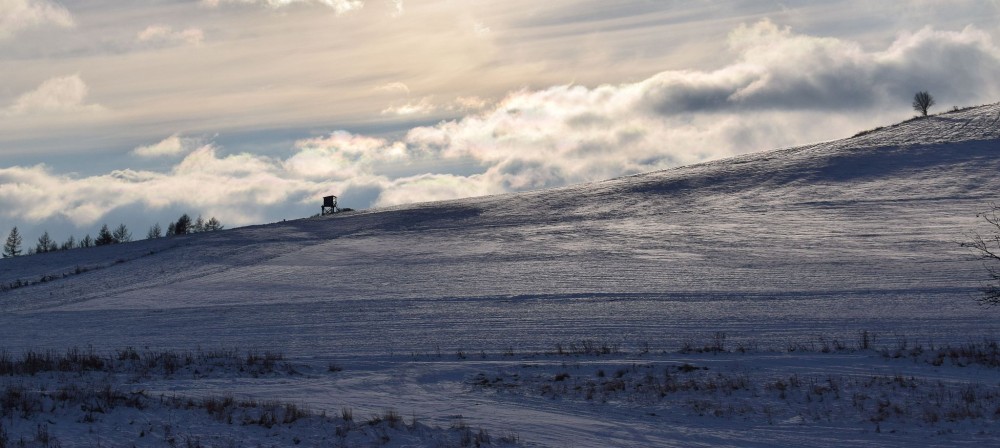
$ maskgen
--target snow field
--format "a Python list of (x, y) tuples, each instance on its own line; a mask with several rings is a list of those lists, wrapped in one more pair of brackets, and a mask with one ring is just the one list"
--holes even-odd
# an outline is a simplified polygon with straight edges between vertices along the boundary
[[(320, 375), (307, 373), (313, 366), (289, 364), (280, 354), (250, 352), (244, 355), (230, 349), (205, 352), (139, 351), (130, 347), (109, 355), (100, 355), (92, 350), (69, 349), (65, 354), (53, 352), (26, 352), (19, 357), (3, 351), (0, 356), (0, 446), (62, 447), (123, 446), (341, 446), (515, 446), (518, 440), (514, 433), (493, 437), (485, 430), (471, 428), (458, 418), (447, 428), (427, 426), (413, 417), (408, 421), (393, 408), (355, 419), (353, 409), (345, 407), (335, 414), (313, 410), (301, 403), (241, 397), (231, 394), (194, 394), (188, 384), (216, 380), (238, 382), (243, 378), (287, 380), (304, 376), (315, 378)], [(151, 391), (146, 387), (155, 384), (170, 384), (169, 390)], [(332, 374), (335, 369), (328, 365), (327, 371)]]
[[(990, 105), (907, 122), (848, 139), (552, 190), (413, 205), (0, 261), (0, 348), (14, 354), (85, 346), (106, 357), (129, 345), (153, 352), (197, 353), (199, 347), (239, 347), (278, 354), (299, 373), (252, 374), (231, 363), (212, 375), (118, 372), (107, 382), (125, 395), (144, 390), (144, 410), (127, 407), (89, 423), (76, 406), (56, 407), (54, 418), (38, 413), (16, 425), (3, 419), (7, 433), (34, 440), (42, 422), (62, 446), (95, 446), (90, 430), (119, 442), (134, 441), (147, 418), (160, 444), (166, 423), (207, 445), (252, 445), (277, 430), (274, 446), (295, 445), (291, 437), (328, 437), (310, 424), (336, 429), (341, 409), (351, 408), (359, 420), (394, 410), (408, 422), (415, 416), (420, 430), (400, 429), (389, 438), (409, 445), (462, 444), (463, 426), (486, 429), (495, 441), (514, 433), (521, 444), (539, 446), (949, 446), (997, 444), (995, 405), (1000, 376), (995, 365), (935, 354), (942, 347), (983, 346), (1000, 336), (1000, 320), (975, 302), (986, 271), (959, 243), (983, 224), (975, 215), (1000, 199), (1000, 105)], [(312, 413), (286, 427), (220, 423), (198, 403), (227, 397), (264, 403), (292, 403)], [(107, 371), (4, 376), (5, 385), (52, 392), (66, 382), (106, 381)], [(378, 431), (347, 436), (361, 446), (380, 440)], [(860, 333), (877, 334), (875, 349), (857, 350)], [(158, 399), (161, 395), (195, 402), (190, 410)], [(596, 341), (597, 352), (574, 353), (585, 341)], [(702, 349), (716, 345), (716, 334), (725, 334), (724, 351)]]

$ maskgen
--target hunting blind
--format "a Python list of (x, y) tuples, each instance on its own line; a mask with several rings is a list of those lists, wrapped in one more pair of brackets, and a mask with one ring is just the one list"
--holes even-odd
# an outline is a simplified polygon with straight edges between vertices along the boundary
[(339, 210), (337, 206), (337, 196), (332, 195), (323, 197), (323, 204), (321, 208), (321, 215), (328, 215), (333, 214), (338, 212)]

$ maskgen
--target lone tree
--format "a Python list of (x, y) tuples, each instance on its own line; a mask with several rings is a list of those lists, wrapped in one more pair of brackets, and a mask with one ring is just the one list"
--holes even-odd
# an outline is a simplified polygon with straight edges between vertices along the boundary
[(976, 215), (983, 218), (990, 228), (989, 233), (985, 236), (977, 231), (972, 232), (967, 242), (962, 243), (962, 246), (971, 248), (977, 259), (982, 260), (992, 282), (985, 285), (981, 288), (983, 295), (978, 299), (982, 305), (991, 306), (1000, 305), (1000, 205), (991, 203), (991, 210)]
[(22, 238), (16, 226), (10, 232), (3, 249), (3, 257), (6, 258), (20, 256), (22, 252), (21, 250)]
[(914, 110), (922, 113), (922, 116), (927, 116), (929, 107), (935, 104), (933, 97), (926, 91), (921, 91), (915, 94), (912, 105)]

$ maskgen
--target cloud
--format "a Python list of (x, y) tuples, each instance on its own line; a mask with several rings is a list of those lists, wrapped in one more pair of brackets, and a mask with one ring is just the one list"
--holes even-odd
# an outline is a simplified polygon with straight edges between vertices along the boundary
[(9, 38), (18, 32), (27, 29), (47, 25), (53, 25), (65, 28), (69, 28), (75, 25), (73, 17), (64, 7), (45, 0), (0, 0), (0, 41)]
[(414, 198), (418, 198), (422, 201), (432, 201), (453, 199), (457, 197), (479, 196), (502, 192), (503, 190), (491, 187), (481, 180), (481, 176), (463, 176), (448, 174), (423, 174), (394, 180), (383, 185), (377, 204), (384, 205), (406, 204), (412, 202)]
[(190, 153), (200, 147), (204, 146), (202, 139), (181, 137), (179, 134), (174, 134), (159, 142), (151, 145), (137, 147), (130, 153), (137, 156), (149, 158), (178, 156)]
[[(957, 32), (924, 29), (900, 36), (888, 49), (870, 52), (851, 41), (800, 35), (766, 20), (737, 28), (729, 36), (729, 47), (735, 57), (733, 63), (715, 71), (665, 71), (634, 83), (590, 87), (570, 85), (514, 92), (491, 106), (482, 99), (460, 99), (452, 104), (466, 104), (473, 112), (460, 119), (412, 129), (398, 141), (369, 140), (363, 145), (348, 145), (366, 156), (344, 157), (344, 135), (333, 141), (314, 140), (298, 149), (336, 163), (347, 174), (352, 166), (372, 173), (379, 164), (416, 163), (422, 160), (473, 161), (482, 171), (450, 184), (455, 197), (486, 192), (519, 191), (571, 184), (695, 163), (744, 153), (842, 137), (871, 125), (872, 116), (890, 109), (906, 114), (913, 91), (929, 89), (958, 104), (1000, 94), (992, 75), (1000, 70), (1000, 51), (986, 33), (971, 27)], [(442, 187), (424, 198), (410, 178), (404, 195), (395, 194), (404, 184), (388, 184), (376, 203), (384, 205), (441, 196)], [(426, 99), (387, 109), (384, 113), (424, 113), (443, 108)], [(381, 154), (394, 154), (395, 162), (385, 159)], [(331, 151), (319, 156), (319, 147)]]
[[(45, 219), (60, 218), (71, 222), (79, 227), (92, 226), (114, 210), (134, 205), (154, 210), (180, 203), (210, 213), (226, 214), (233, 223), (247, 223), (263, 217), (253, 211), (288, 199), (287, 193), (302, 190), (286, 180), (275, 177), (259, 165), (252, 166), (258, 171), (242, 170), (236, 165), (244, 161), (239, 158), (214, 159), (213, 148), (203, 148), (189, 155), (189, 162), (214, 162), (198, 169), (189, 166), (169, 173), (127, 170), (114, 171), (106, 175), (81, 178), (55, 174), (43, 165), (0, 169), (0, 179), (3, 183), (0, 193), (0, 203), (23, 209), (24, 213), (16, 216), (20, 219), (37, 222)], [(60, 191), (59, 201), (52, 201), (52, 191)], [(241, 182), (233, 182), (228, 176), (239, 176)], [(202, 190), (210, 184), (210, 190)]]
[(490, 104), (489, 100), (475, 96), (457, 97), (448, 107), (449, 110), (464, 112), (477, 112), (483, 110)]
[(39, 115), (90, 112), (102, 111), (103, 107), (97, 104), (89, 104), (85, 102), (89, 89), (78, 74), (69, 76), (52, 78), (42, 83), (37, 89), (23, 94), (14, 101), (5, 111), (5, 115), (13, 116), (22, 115)]
[(443, 111), (451, 113), (469, 113), (482, 111), (488, 107), (491, 103), (489, 100), (475, 96), (460, 96), (449, 102), (442, 104), (438, 104), (434, 102), (432, 97), (428, 96), (421, 99), (415, 102), (411, 101), (406, 103), (389, 106), (381, 111), (381, 115), (412, 116), (428, 115), (436, 112)]
[(181, 44), (194, 45), (201, 45), (204, 39), (204, 34), (202, 30), (195, 28), (189, 28), (175, 32), (172, 27), (164, 25), (151, 25), (136, 34), (136, 39), (138, 42), (158, 45), (177, 45)]
[[(266, 6), (273, 9), (277, 9), (295, 4), (314, 4), (323, 5), (332, 8), (338, 15), (361, 9), (365, 4), (364, 0), (202, 0), (202, 4), (211, 7), (217, 7), (223, 4), (229, 3), (242, 4), (254, 4)], [(402, 5), (400, 1), (396, 7), (401, 13)]]
[(384, 139), (353, 134), (343, 131), (337, 131), (326, 137), (307, 139), (296, 142), (295, 148), (297, 152), (282, 163), (283, 170), (297, 177), (321, 180), (345, 180), (360, 176), (367, 176), (374, 173), (377, 164), (400, 163), (409, 161), (412, 157), (402, 142), (391, 142)]
[(395, 115), (400, 116), (425, 115), (434, 112), (437, 108), (432, 102), (430, 97), (425, 97), (416, 102), (409, 102), (399, 105), (391, 106), (386, 108), (381, 111), (381, 115)]
[(958, 32), (936, 31), (930, 28), (902, 35), (885, 51), (867, 52), (857, 43), (836, 39), (797, 35), (766, 20), (752, 25), (742, 25), (729, 35), (729, 48), (739, 56), (736, 62), (722, 69), (711, 72), (663, 72), (643, 82), (645, 105), (662, 115), (742, 110), (862, 110), (892, 103), (894, 99), (916, 90), (930, 89), (958, 102), (997, 92), (998, 84), (989, 80), (1000, 67), (1000, 51), (986, 32), (970, 27)]
[(399, 93), (409, 95), (410, 91), (409, 87), (405, 84), (401, 82), (391, 82), (376, 87), (373, 89), (377, 92), (381, 92), (392, 93), (396, 94)]
[[(910, 116), (909, 103), (914, 91), (929, 90), (943, 107), (995, 101), (1000, 91), (994, 75), (1000, 72), (1000, 52), (987, 33), (972, 27), (955, 32), (926, 28), (900, 35), (890, 45), (873, 51), (851, 41), (803, 35), (765, 20), (735, 28), (728, 39), (733, 62), (715, 70), (661, 72), (636, 82), (593, 86), (567, 85), (513, 91), (497, 102), (467, 98), (436, 105), (429, 98), (388, 110), (395, 114), (408, 105), (415, 110), (447, 110), (449, 104), (467, 104), (471, 110), (459, 118), (413, 128), (397, 137), (377, 137), (341, 131), (297, 141), (286, 158), (243, 153), (223, 156), (213, 144), (187, 143), (179, 134), (132, 152), (141, 156), (184, 156), (165, 171), (118, 170), (106, 175), (83, 177), (58, 174), (45, 166), (0, 168), (0, 214), (37, 220), (60, 218), (85, 226), (122, 207), (142, 207), (154, 210), (176, 207), (216, 216), (233, 226), (282, 217), (272, 214), (291, 203), (312, 206), (322, 194), (338, 194), (347, 206), (387, 205), (553, 187), (685, 165), (755, 151), (844, 137), (865, 128)], [(56, 103), (82, 106), (82, 94)], [(387, 84), (384, 90), (404, 93), (403, 85)], [(49, 199), (55, 190), (65, 199), (54, 205)], [(350, 203), (362, 194), (369, 203)], [(25, 104), (45, 103), (26, 99)]]

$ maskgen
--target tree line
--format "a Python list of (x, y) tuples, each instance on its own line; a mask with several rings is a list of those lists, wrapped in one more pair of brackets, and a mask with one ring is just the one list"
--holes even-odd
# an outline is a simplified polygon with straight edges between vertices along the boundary
[[(60, 244), (50, 237), (48, 231), (44, 231), (34, 247), (28, 247), (27, 252), (22, 249), (23, 239), (17, 227), (13, 227), (9, 234), (3, 247), (2, 257), (6, 258), (40, 253), (125, 243), (133, 240), (132, 234), (125, 224), (120, 224), (113, 230), (109, 228), (107, 224), (103, 224), (95, 239), (88, 233), (84, 238), (77, 240), (72, 236)], [(220, 230), (224, 229), (224, 225), (215, 217), (205, 220), (199, 215), (194, 221), (186, 212), (176, 221), (169, 223), (165, 232), (158, 222), (150, 227), (146, 235), (146, 239), (150, 239), (195, 233)]]

